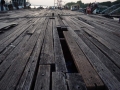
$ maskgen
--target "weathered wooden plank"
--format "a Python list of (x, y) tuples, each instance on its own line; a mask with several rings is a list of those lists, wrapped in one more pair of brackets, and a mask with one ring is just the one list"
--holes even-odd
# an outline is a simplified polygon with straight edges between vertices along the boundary
[(67, 90), (67, 86), (65, 78), (65, 74), (61, 72), (53, 72), (52, 75), (52, 90)]
[(120, 74), (120, 70), (109, 58), (105, 55), (103, 55), (105, 54), (101, 52), (90, 40), (89, 40), (84, 36), (88, 36), (89, 35), (85, 35), (84, 32), (76, 31), (76, 33), (80, 36), (78, 37), (82, 37), (81, 38), (89, 47), (94, 53), (104, 64), (112, 73), (120, 82), (120, 76), (119, 78)]
[(103, 51), (112, 61), (113, 62), (120, 68), (120, 59), (119, 61), (120, 55), (115, 52), (111, 50), (100, 42), (92, 36), (86, 32), (87, 39), (88, 37), (89, 39), (89, 40), (95, 44), (101, 51), (102, 49), (102, 53)]
[[(17, 31), (15, 30), (18, 30), (19, 28), (19, 30), (24, 27), (25, 24), (29, 24), (27, 22), (30, 20), (23, 20), (20, 24), (13, 28), (12, 31), (10, 29), (11, 32), (6, 35), (5, 32), (2, 36), (1, 34), (0, 37), (1, 38), (3, 39), (0, 39), (1, 41), (0, 42), (1, 44), (7, 40), (8, 39), (16, 33), (13, 33)], [(5, 36), (6, 36), (6, 37), (5, 38)]]
[(53, 21), (53, 28), (54, 26), (53, 31), (54, 45), (54, 49), (55, 63), (56, 71), (59, 72), (67, 72), (66, 64), (65, 61), (62, 49), (61, 45), (60, 40), (57, 29), (55, 26), (55, 24)]
[[(0, 55), (0, 63), (1, 63), (5, 60), (6, 56), (7, 58), (8, 56), (17, 45), (22, 42), (22, 41), (24, 37), (24, 33), (27, 31), (24, 31), (16, 40), (7, 47), (5, 49)], [(26, 40), (26, 39), (25, 38), (25, 40)]]
[[(111, 44), (111, 48), (112, 46), (115, 47), (116, 47), (115, 50), (120, 48), (119, 38), (117, 37), (118, 38), (114, 38), (114, 35), (111, 33), (107, 31), (105, 33), (104, 29), (105, 31), (105, 28), (100, 28), (100, 27), (97, 29), (88, 29), (93, 32), (98, 36), (102, 38), (106, 41)], [(117, 41), (118, 41), (118, 42), (117, 43)]]
[[(90, 90), (88, 89), (87, 89), (85, 84), (83, 80), (81, 75), (77, 73), (67, 73), (66, 76), (67, 74), (67, 79), (69, 90)], [(93, 90), (93, 89), (92, 88), (92, 90)]]
[[(97, 34), (107, 41), (113, 45), (114, 46), (119, 48), (120, 44), (119, 46), (120, 41), (119, 43), (119, 37), (115, 37), (117, 36), (112, 33), (114, 32), (118, 32), (119, 34), (119, 28), (118, 30), (114, 28), (114, 29), (109, 26), (105, 25), (105, 23), (98, 23), (98, 20), (97, 22), (94, 18), (93, 21), (88, 20), (84, 21), (93, 25), (91, 26), (97, 27), (93, 29), (91, 28), (87, 28)], [(85, 27), (86, 27), (86, 25), (82, 25)], [(85, 19), (83, 18), (82, 18), (83, 20)], [(79, 21), (80, 21), (80, 20), (79, 19)], [(81, 24), (81, 23), (80, 22), (80, 24)], [(102, 27), (101, 28), (101, 26), (102, 26)], [(103, 37), (104, 37), (105, 38), (103, 38)], [(116, 41), (117, 41), (117, 42), (116, 43)]]
[[(116, 50), (116, 47), (115, 47), (105, 40), (96, 34), (87, 29), (83, 29), (83, 30), (91, 35), (104, 45), (110, 49), (112, 49)], [(119, 50), (118, 49), (118, 51), (119, 51)]]
[(75, 34), (75, 31), (74, 33), (70, 27), (69, 28), (69, 32), (70, 30), (71, 34), (75, 39), (79, 46), (87, 57), (90, 62), (93, 66), (94, 68), (97, 72), (105, 84), (109, 90), (119, 90), (120, 88), (120, 83), (116, 78), (106, 67), (99, 59), (91, 50), (79, 37)]
[[(39, 59), (38, 61), (39, 57), (39, 56), (42, 46), (45, 35), (45, 30), (44, 29), (46, 28), (42, 28), (40, 35), (37, 41), (37, 43), (34, 49), (32, 54), (31, 55), (30, 59), (24, 71), (23, 75), (22, 75), (20, 80), (18, 84), (17, 83), (17, 87), (16, 90), (30, 90), (32, 86), (32, 84), (34, 80), (35, 74), (38, 67), (37, 67), (39, 63)], [(45, 27), (47, 26), (43, 26), (45, 25), (43, 24), (40, 25)]]
[[(35, 32), (32, 37), (31, 37), (26, 45), (15, 59), (11, 66), (6, 73), (2, 79), (1, 78), (0, 87), (1, 89), (4, 90), (8, 89), (11, 90), (15, 89), (16, 86), (18, 81), (19, 81), (20, 78), (22, 74), (27, 63), (30, 56), (35, 45), (41, 30), (39, 30), (37, 31), (36, 30), (36, 34)], [(7, 88), (6, 86), (7, 83)], [(39, 31), (39, 34), (38, 32)]]
[[(11, 53), (10, 52), (7, 52), (8, 50), (6, 50), (5, 52), (3, 52), (3, 54), (0, 55), (0, 59), (1, 59), (1, 61), (3, 61), (3, 63), (0, 65), (0, 70), (1, 72), (0, 72), (0, 78), (2, 78), (2, 76), (4, 75), (7, 69), (10, 67), (11, 64), (12, 64), (12, 62), (13, 62), (15, 57), (18, 56), (20, 52), (22, 52), (23, 49), (27, 43), (28, 41), (27, 41), (30, 37), (29, 35), (25, 35), (23, 34), (24, 37), (23, 40), (17, 46), (14, 46), (19, 41), (19, 38), (15, 40), (15, 42), (13, 42), (13, 44), (10, 45), (11, 48), (11, 45), (12, 45), (12, 48), (16, 48)], [(4, 60), (5, 57), (7, 58)], [(9, 54), (8, 57), (7, 54)], [(5, 52), (7, 52), (6, 54)], [(16, 53), (16, 52), (18, 52)], [(10, 50), (11, 51), (11, 50)], [(10, 53), (10, 54), (9, 54)], [(6, 56), (7, 56), (7, 57)], [(3, 60), (4, 60), (4, 61)]]
[[(95, 25), (96, 27), (98, 25), (98, 27), (95, 28), (87, 28), (100, 36), (107, 41), (113, 44), (113, 45), (115, 44), (116, 47), (119, 47), (119, 43), (120, 43), (119, 41), (119, 37), (116, 36), (116, 35), (113, 34), (113, 32), (111, 28), (109, 28), (109, 25), (108, 28), (104, 27), (103, 24), (100, 24), (100, 23), (94, 22)], [(75, 20), (72, 20), (77, 26), (81, 27), (81, 24), (85, 29), (86, 25), (85, 25), (79, 22), (77, 23), (75, 18), (74, 18)], [(91, 23), (93, 23), (92, 21)], [(79, 20), (79, 21), (81, 21)], [(101, 27), (102, 26), (102, 27)], [(115, 31), (114, 31), (115, 32)], [(117, 41), (117, 42), (116, 42)], [(116, 44), (115, 43), (116, 43)]]
[(34, 90), (50, 90), (50, 65), (40, 65), (39, 68), (37, 76)]
[(56, 26), (60, 26), (60, 23), (58, 22), (58, 18), (55, 18)]
[(54, 64), (55, 63), (54, 58), (54, 54), (53, 41), (53, 30), (52, 23), (52, 19), (49, 19), (49, 22), (45, 24), (47, 24), (48, 25), (46, 31), (45, 39), (43, 45), (41, 54), (40, 63), (41, 64), (45, 65), (46, 64)]
[(89, 28), (96, 28), (94, 26), (90, 25), (89, 24), (77, 19), (78, 18), (74, 18), (74, 16), (71, 20), (76, 23), (81, 24), (81, 25), (86, 27)]
[[(8, 54), (10, 56), (9, 54), (11, 54), (11, 52), (14, 48), (16, 48), (16, 46), (20, 43), (22, 43), (22, 42), (26, 42), (26, 38), (25, 37), (28, 37), (29, 38), (30, 36), (25, 36), (26, 32), (28, 29), (32, 29), (32, 28), (28, 28), (24, 30), (23, 33), (21, 35), (19, 35), (19, 37), (16, 39), (10, 45), (5, 48), (5, 50), (0, 54), (0, 63), (2, 63), (2, 62), (6, 57), (8, 57)], [(19, 46), (19, 49), (20, 49), (20, 46)], [(17, 52), (19, 52), (19, 50)], [(12, 57), (12, 54), (11, 57)], [(16, 53), (16, 52), (15, 52)], [(12, 53), (13, 54), (13, 53)]]
[[(3, 59), (6, 57), (3, 56), (4, 57), (1, 56), (0, 58), (3, 58), (0, 60), (3, 60), (2, 64), (0, 66), (0, 72), (1, 70), (0, 75), (0, 80), (2, 78), (7, 70), (11, 65), (14, 60), (15, 57), (17, 56), (24, 46), (29, 38), (30, 38), (30, 36), (26, 36), (22, 39), (25, 39), (21, 41), (17, 46), (18, 47), (14, 47), (16, 48), (8, 55), (8, 58), (7, 56), (5, 60)], [(17, 53), (16, 54), (16, 52), (17, 52)]]
[[(6, 46), (7, 46), (20, 35), (20, 34), (24, 32), (24, 30), (28, 28), (31, 24), (27, 24), (29, 25), (23, 25), (25, 26), (17, 30), (13, 33), (11, 34), (2, 41), (0, 43), (1, 44), (0, 47), (0, 52), (3, 51)], [(5, 42), (3, 42), (4, 40)], [(6, 40), (7, 41), (5, 41), (5, 40)]]
[(69, 48), (71, 52), (72, 56), (74, 59), (74, 61), (78, 70), (82, 76), (84, 81), (85, 81), (85, 83), (88, 89), (95, 89), (97, 85), (98, 90), (99, 89), (100, 90), (104, 87), (104, 85), (100, 78), (89, 62), (86, 57), (83, 53), (82, 51), (77, 44), (72, 38), (73, 37), (71, 37), (69, 32), (64, 32), (64, 35)]
[(40, 24), (39, 21), (44, 22), (42, 21), (43, 19), (40, 20), (39, 18), (37, 19), (36, 19), (34, 23), (32, 23), (34, 24), (30, 26), (33, 27), (33, 28), (27, 31), (27, 34), (31, 34), (30, 35), (34, 33), (36, 29), (36, 26), (37, 28)]

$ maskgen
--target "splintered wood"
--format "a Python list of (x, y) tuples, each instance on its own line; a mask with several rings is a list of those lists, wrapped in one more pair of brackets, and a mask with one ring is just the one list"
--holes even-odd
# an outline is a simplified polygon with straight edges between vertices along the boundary
[(16, 23), (19, 25), (12, 27), (8, 27), (4, 29), (0, 29), (0, 90), (120, 90), (120, 24), (115, 21), (101, 16), (93, 15), (86, 15), (82, 13), (74, 11), (64, 10), (46, 10), (48, 9), (40, 10), (29, 10), (25, 9), (27, 10), (9, 11), (0, 17), (1, 27), (6, 23), (11, 26), (11, 23)]

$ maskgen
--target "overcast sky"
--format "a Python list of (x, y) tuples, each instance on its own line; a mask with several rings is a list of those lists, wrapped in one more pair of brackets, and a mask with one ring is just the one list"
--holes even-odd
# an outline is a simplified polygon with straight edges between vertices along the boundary
[[(32, 5), (44, 5), (53, 6), (54, 4), (54, 0), (29, 0)], [(94, 1), (98, 2), (108, 1), (110, 0), (80, 0), (84, 3), (96, 2)], [(61, 0), (64, 2), (61, 4), (64, 4), (68, 2), (75, 2), (79, 0)], [(110, 1), (114, 1), (116, 0), (112, 0)], [(58, 0), (56, 0), (56, 1), (57, 1)]]

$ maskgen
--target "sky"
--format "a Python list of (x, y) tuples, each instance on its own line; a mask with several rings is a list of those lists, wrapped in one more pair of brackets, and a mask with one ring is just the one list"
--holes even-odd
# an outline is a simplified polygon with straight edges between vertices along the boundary
[[(33, 5), (41, 5), (50, 6), (54, 6), (54, 0), (29, 0), (29, 2)], [(114, 0), (80, 0), (84, 3), (96, 2), (94, 1), (98, 2), (109, 1), (116, 1)], [(68, 2), (77, 2), (79, 0), (62, 0), (63, 4), (62, 2), (63, 5)], [(56, 1), (57, 1), (58, 0), (56, 0)]]

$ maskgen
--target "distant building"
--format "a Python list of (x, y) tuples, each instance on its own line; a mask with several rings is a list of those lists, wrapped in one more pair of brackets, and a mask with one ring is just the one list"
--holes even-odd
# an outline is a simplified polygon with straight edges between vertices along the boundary
[(79, 10), (80, 6), (79, 4), (75, 4), (71, 6), (71, 10), (74, 11), (75, 10)]

